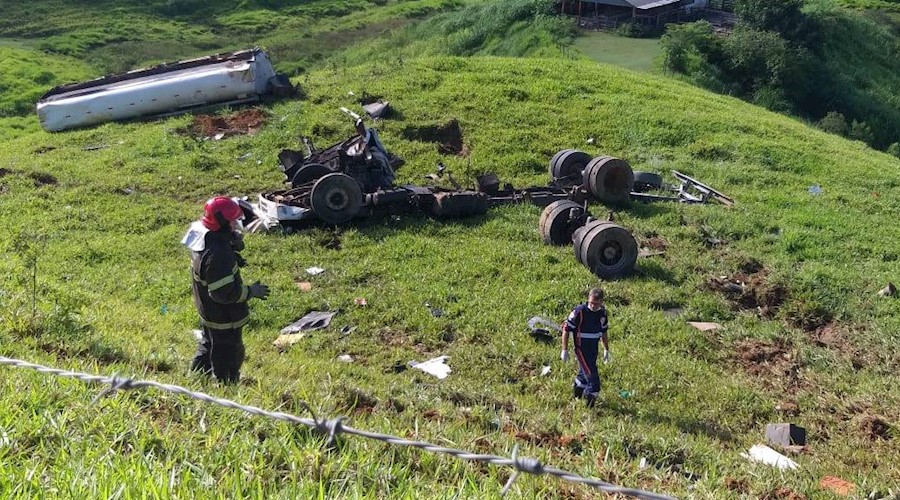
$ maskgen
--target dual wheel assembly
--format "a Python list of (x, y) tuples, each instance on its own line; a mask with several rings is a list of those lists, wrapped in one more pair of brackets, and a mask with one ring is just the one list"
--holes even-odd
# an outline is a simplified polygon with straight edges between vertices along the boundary
[(583, 151), (571, 149), (558, 151), (551, 159), (549, 166), (549, 173), (554, 184), (564, 188), (580, 187), (591, 194), (597, 200), (607, 204), (622, 205), (630, 202), (630, 196), (635, 184), (635, 174), (626, 160), (607, 156), (601, 156), (593, 158)]
[(539, 222), (539, 230), (544, 241), (549, 244), (556, 245), (574, 244), (574, 253), (577, 260), (602, 279), (616, 279), (629, 275), (633, 270), (638, 256), (638, 245), (630, 231), (612, 222), (593, 219), (583, 206), (570, 200), (561, 200), (550, 204), (544, 209)]

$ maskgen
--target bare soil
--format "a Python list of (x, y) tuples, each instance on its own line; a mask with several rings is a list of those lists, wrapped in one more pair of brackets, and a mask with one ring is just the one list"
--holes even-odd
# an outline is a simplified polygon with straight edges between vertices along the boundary
[(453, 155), (465, 157), (469, 156), (469, 150), (465, 145), (463, 139), (463, 134), (460, 128), (458, 120), (454, 118), (445, 124), (441, 125), (434, 125), (419, 127), (407, 127), (402, 131), (402, 135), (407, 139), (423, 142), (431, 142), (436, 143), (438, 152), (445, 155)]
[(215, 137), (222, 133), (224, 137), (238, 135), (254, 135), (266, 124), (268, 117), (262, 110), (255, 108), (249, 108), (227, 116), (217, 115), (195, 115), (192, 123), (187, 132), (196, 137)]
[(788, 290), (781, 284), (772, 282), (769, 277), (769, 272), (765, 267), (749, 272), (743, 268), (730, 276), (711, 277), (707, 282), (707, 287), (711, 290), (721, 293), (738, 309), (756, 311), (762, 318), (771, 318), (788, 297)]

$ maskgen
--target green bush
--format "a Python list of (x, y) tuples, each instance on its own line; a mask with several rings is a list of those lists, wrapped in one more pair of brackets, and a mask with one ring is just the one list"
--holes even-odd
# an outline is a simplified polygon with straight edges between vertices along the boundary
[(848, 124), (843, 114), (835, 111), (831, 111), (817, 123), (818, 127), (827, 132), (842, 136), (846, 136), (849, 130)]

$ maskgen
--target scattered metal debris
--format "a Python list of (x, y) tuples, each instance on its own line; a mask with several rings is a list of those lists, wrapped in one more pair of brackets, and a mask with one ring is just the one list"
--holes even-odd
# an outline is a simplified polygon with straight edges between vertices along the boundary
[(451, 368), (447, 365), (445, 363), (449, 356), (444, 355), (422, 362), (411, 361), (408, 363), (410, 367), (418, 369), (430, 374), (440, 379), (444, 379), (452, 372)]
[(283, 328), (280, 332), (281, 335), (285, 335), (292, 334), (303, 331), (320, 329), (325, 328), (330, 325), (332, 319), (337, 313), (337, 311), (312, 311), (293, 323)]
[(390, 111), (390, 103), (386, 101), (379, 100), (368, 104), (363, 104), (362, 107), (364, 110), (371, 118), (376, 119), (383, 118), (389, 115)]
[(891, 281), (885, 287), (878, 292), (879, 297), (890, 297), (895, 295), (897, 291), (896, 287)]
[(756, 444), (750, 448), (748, 453), (742, 453), (741, 456), (753, 461), (776, 467), (782, 470), (799, 468), (798, 464), (789, 458), (781, 454), (769, 447), (761, 444)]
[(823, 193), (823, 190), (821, 186), (817, 184), (814, 184), (808, 188), (808, 192), (814, 196), (817, 196)]
[(703, 332), (721, 329), (722, 325), (718, 323), (712, 322), (686, 322), (691, 326)]
[(307, 268), (306, 271), (309, 275), (314, 276), (318, 275), (325, 272), (325, 269), (318, 267), (313, 267)]
[(769, 423), (766, 428), (766, 437), (769, 442), (782, 446), (804, 446), (806, 443), (806, 429), (789, 423)]
[(444, 313), (442, 309), (435, 307), (432, 306), (429, 302), (425, 302), (424, 306), (429, 309), (429, 313), (430, 312), (432, 316), (437, 318), (443, 316)]

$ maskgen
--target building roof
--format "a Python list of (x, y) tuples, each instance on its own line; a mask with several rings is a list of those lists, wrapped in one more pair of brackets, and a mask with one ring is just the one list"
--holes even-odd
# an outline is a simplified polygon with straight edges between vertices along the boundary
[(588, 3), (594, 3), (606, 5), (618, 6), (633, 7), (639, 10), (646, 10), (676, 3), (680, 0), (583, 0)]

